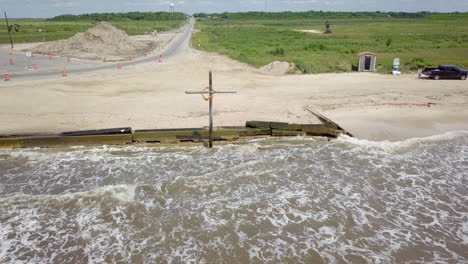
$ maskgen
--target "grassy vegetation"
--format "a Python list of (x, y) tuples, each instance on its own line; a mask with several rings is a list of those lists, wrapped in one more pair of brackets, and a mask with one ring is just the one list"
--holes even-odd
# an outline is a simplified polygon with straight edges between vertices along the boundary
[(468, 13), (452, 14), (434, 14), (428, 13), (422, 18), (366, 17), (341, 19), (330, 19), (334, 32), (333, 34), (317, 34), (298, 32), (294, 30), (308, 30), (312, 29), (323, 31), (325, 19), (256, 19), (246, 20), (245, 12), (241, 20), (230, 14), (223, 14), (219, 16), (207, 16), (198, 19), (197, 27), (202, 30), (195, 35), (193, 42), (195, 47), (202, 50), (218, 52), (257, 67), (262, 66), (276, 60), (294, 62), (304, 73), (345, 72), (355, 70), (357, 66), (357, 53), (364, 51), (377, 53), (378, 72), (388, 73), (391, 71), (393, 58), (400, 58), (402, 72), (415, 71), (419, 65), (434, 66), (440, 64), (454, 64), (468, 69)]
[[(94, 19), (96, 14), (91, 14), (87, 19), (74, 16), (61, 16), (51, 19), (10, 19), (10, 24), (20, 24), (20, 32), (11, 31), (14, 43), (34, 42), (43, 41), (51, 41), (69, 38), (78, 32), (82, 32), (93, 26), (93, 24), (99, 21), (105, 21), (104, 16), (98, 19)], [(108, 21), (118, 28), (126, 32), (130, 35), (136, 35), (155, 30), (160, 31), (164, 31), (180, 27), (186, 20), (185, 16), (178, 15), (176, 16), (152, 16), (153, 19), (137, 19), (133, 20), (127, 17), (119, 16), (114, 17), (106, 16), (111, 19)], [(0, 29), (0, 43), (9, 43), (8, 33), (4, 25)]]

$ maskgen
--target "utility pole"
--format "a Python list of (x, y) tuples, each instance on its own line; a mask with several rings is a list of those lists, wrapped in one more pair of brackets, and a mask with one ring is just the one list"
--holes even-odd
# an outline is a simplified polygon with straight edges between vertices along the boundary
[(11, 29), (9, 25), (7, 15), (5, 10), (4, 12), (5, 18), (7, 30), (8, 32), (11, 45), (12, 50), (14, 47), (13, 48), (13, 43), (11, 35)]
[[(212, 72), (210, 70), (209, 75), (209, 84), (208, 91), (206, 91), (206, 88), (199, 92), (191, 91), (187, 91), (184, 93), (189, 94), (201, 94), (205, 101), (209, 101), (209, 143), (208, 147), (211, 148), (213, 147), (213, 138), (212, 134), (213, 130), (213, 115), (212, 111), (213, 103), (213, 99), (215, 94), (231, 94), (238, 93), (235, 91), (215, 91), (213, 88), (212, 76)], [(205, 94), (208, 94), (208, 97), (204, 97)]]

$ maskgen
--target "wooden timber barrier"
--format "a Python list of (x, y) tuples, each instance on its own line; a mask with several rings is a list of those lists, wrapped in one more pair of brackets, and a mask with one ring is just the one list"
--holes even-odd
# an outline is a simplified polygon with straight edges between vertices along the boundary
[[(147, 143), (159, 145), (164, 144), (169, 144), (182, 145), (185, 143), (199, 143), (206, 144), (208, 140), (209, 134), (208, 128), (159, 129), (147, 130), (137, 130), (133, 131), (129, 126), (124, 128), (120, 128), (66, 132), (58, 133), (5, 134), (0, 136), (0, 148), (26, 148), (41, 147), (45, 148), (54, 147), (84, 146), (95, 145), (125, 145), (143, 143)], [(305, 136), (335, 138), (341, 134), (350, 134), (345, 131), (335, 124), (294, 124), (278, 122), (252, 121), (247, 121), (245, 127), (218, 127), (214, 128), (212, 136), (214, 141), (232, 142), (243, 138), (262, 137), (272, 137)]]

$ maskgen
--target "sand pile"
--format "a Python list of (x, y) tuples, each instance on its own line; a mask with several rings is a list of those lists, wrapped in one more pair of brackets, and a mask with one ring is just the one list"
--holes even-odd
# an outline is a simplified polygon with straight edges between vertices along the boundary
[(301, 73), (294, 63), (275, 61), (271, 63), (264, 66), (260, 68), (261, 71), (272, 74), (277, 75), (292, 74)]
[(110, 23), (102, 22), (84, 32), (81, 32), (68, 39), (41, 44), (32, 49), (37, 53), (52, 54), (64, 56), (68, 56), (85, 59), (101, 59), (105, 57), (109, 60), (116, 60), (125, 59), (129, 56), (137, 57), (142, 55), (146, 52), (154, 49), (154, 43), (150, 41), (137, 41), (130, 38), (125, 32), (114, 27)]

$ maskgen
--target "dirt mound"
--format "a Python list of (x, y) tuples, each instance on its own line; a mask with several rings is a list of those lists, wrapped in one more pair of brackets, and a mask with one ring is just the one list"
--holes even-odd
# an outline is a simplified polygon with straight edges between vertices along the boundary
[(126, 58), (129, 56), (140, 56), (146, 52), (154, 49), (154, 43), (150, 41), (137, 41), (130, 38), (125, 32), (114, 27), (110, 23), (102, 22), (87, 30), (86, 32), (78, 33), (69, 39), (41, 44), (35, 47), (33, 51), (37, 53), (54, 54), (64, 56), (69, 56), (77, 58), (90, 59), (101, 59), (105, 57), (109, 60), (118, 60)]
[(259, 69), (262, 71), (268, 73), (278, 75), (302, 73), (297, 68), (295, 64), (293, 63), (285, 62), (275, 61), (271, 63), (264, 66)]

